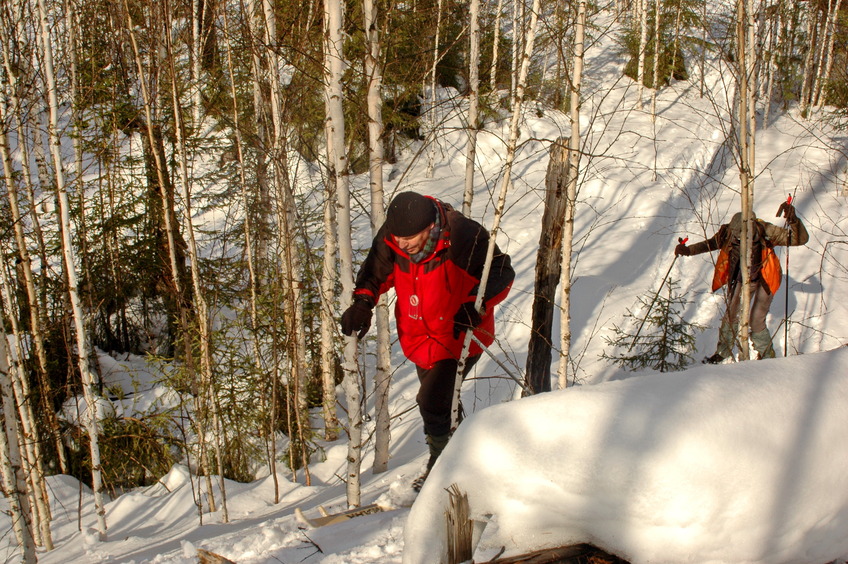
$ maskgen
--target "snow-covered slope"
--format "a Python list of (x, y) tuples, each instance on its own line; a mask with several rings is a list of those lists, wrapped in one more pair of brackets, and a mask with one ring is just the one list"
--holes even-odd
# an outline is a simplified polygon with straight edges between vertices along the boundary
[[(728, 143), (727, 68), (712, 67), (706, 78), (708, 96), (701, 97), (695, 69), (691, 83), (677, 83), (659, 92), (655, 123), (632, 82), (620, 77), (624, 61), (609, 33), (588, 48), (582, 125), (586, 147), (575, 226), (576, 239), (572, 301), (573, 361), (579, 388), (490, 409), (515, 397), (515, 385), (491, 359), (483, 357), (464, 387), (464, 407), (474, 413), (446, 453), (407, 525), (408, 508), (377, 514), (316, 531), (301, 531), (293, 515), (295, 506), (315, 515), (319, 504), (334, 510), (345, 508), (344, 476), (346, 447), (343, 442), (325, 445), (310, 467), (311, 487), (280, 474), (280, 502), (275, 504), (273, 480), (268, 476), (249, 484), (228, 483), (230, 524), (220, 524), (220, 512), (197, 516), (185, 468), (175, 467), (160, 485), (128, 493), (108, 504), (109, 541), (99, 543), (89, 531), (95, 523), (90, 496), (67, 476), (50, 478), (56, 550), (38, 555), (43, 563), (133, 562), (184, 564), (196, 562), (196, 548), (210, 550), (242, 564), (287, 562), (377, 564), (400, 562), (406, 544), (408, 559), (422, 561), (422, 543), (435, 533), (442, 485), (482, 476), (472, 500), (480, 513), (496, 513), (480, 548), (481, 559), (505, 545), (514, 550), (568, 540), (602, 541), (636, 559), (707, 561), (811, 562), (848, 556), (845, 546), (845, 437), (833, 423), (844, 422), (846, 353), (834, 350), (848, 340), (846, 189), (847, 135), (786, 112), (757, 132), (757, 214), (769, 220), (789, 192), (795, 195), (799, 214), (812, 235), (807, 247), (792, 249), (789, 280), (776, 295), (769, 321), (778, 355), (792, 358), (704, 368), (663, 376), (629, 374), (599, 358), (614, 323), (620, 323), (628, 309), (643, 316), (637, 297), (654, 293), (672, 262), (677, 236), (707, 237), (739, 207), (738, 174)], [(497, 309), (498, 339), (491, 350), (516, 373), (524, 372), (548, 147), (569, 129), (567, 116), (534, 107), (527, 110), (498, 243), (511, 255), (518, 276), (508, 299)], [(394, 349), (392, 456), (387, 473), (371, 474), (371, 443), (364, 446), (363, 503), (402, 504), (410, 499), (409, 483), (423, 469), (426, 447), (414, 403), (417, 381), (414, 368)], [(426, 163), (412, 160), (412, 153), (385, 174), (387, 191), (418, 190), (460, 205), (463, 188), (465, 136), (456, 114), (445, 119), (434, 177), (425, 178)], [(709, 328), (697, 336), (697, 356), (712, 354), (724, 298), (708, 291), (712, 257), (703, 255), (674, 262), (670, 276), (690, 300), (684, 317)], [(478, 138), (478, 183), (472, 215), (490, 226), (504, 155), (505, 122), (489, 122)], [(371, 232), (364, 218), (355, 224), (358, 246), (367, 248)], [(131, 377), (136, 368), (113, 362), (109, 378)], [(147, 405), (168, 400), (146, 387), (137, 399)], [(522, 431), (534, 456), (516, 445), (515, 432)], [(714, 543), (721, 540), (740, 551), (721, 553)], [(367, 194), (367, 178), (354, 178), (354, 187)], [(560, 539), (532, 537), (548, 530), (564, 536)], [(787, 346), (783, 337), (783, 317), (790, 318)], [(6, 543), (0, 559), (14, 559)], [(821, 444), (831, 431), (837, 444)], [(822, 488), (831, 487), (835, 495), (822, 497)], [(674, 559), (661, 555), (675, 545)], [(507, 484), (509, 497), (498, 497)]]

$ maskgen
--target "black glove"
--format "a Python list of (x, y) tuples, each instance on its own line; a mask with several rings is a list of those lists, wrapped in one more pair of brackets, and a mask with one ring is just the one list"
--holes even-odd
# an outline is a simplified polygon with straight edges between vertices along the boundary
[(797, 218), (795, 208), (793, 205), (787, 202), (783, 202), (780, 206), (776, 215), (776, 217), (784, 216), (788, 224), (793, 224), (797, 222)]
[(687, 245), (683, 243), (679, 243), (676, 247), (674, 252), (675, 256), (691, 256), (691, 251)]
[(341, 315), (341, 330), (344, 335), (349, 336), (358, 331), (357, 338), (362, 339), (370, 327), (372, 315), (372, 306), (368, 300), (363, 298), (355, 298), (353, 304)]
[(474, 302), (466, 302), (461, 305), (454, 317), (454, 322), (453, 335), (455, 339), (458, 339), (461, 333), (478, 326), (482, 322), (482, 318), (480, 314), (474, 306)]

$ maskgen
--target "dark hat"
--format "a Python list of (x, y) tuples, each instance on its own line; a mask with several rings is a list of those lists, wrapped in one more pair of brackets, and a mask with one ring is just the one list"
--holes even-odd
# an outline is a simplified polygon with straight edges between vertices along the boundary
[(403, 192), (396, 195), (390, 204), (387, 211), (386, 226), (391, 234), (398, 237), (409, 237), (422, 231), (436, 220), (436, 206), (431, 199), (415, 192)]

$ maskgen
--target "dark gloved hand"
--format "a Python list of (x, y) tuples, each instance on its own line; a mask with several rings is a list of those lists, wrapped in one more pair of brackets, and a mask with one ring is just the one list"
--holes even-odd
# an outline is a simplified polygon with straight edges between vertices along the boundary
[(691, 251), (687, 245), (683, 243), (679, 243), (676, 247), (674, 252), (675, 256), (691, 256)]
[(783, 202), (780, 206), (776, 215), (776, 217), (784, 216), (788, 224), (792, 224), (797, 222), (797, 218), (795, 208), (793, 205), (787, 202)]
[(478, 313), (474, 306), (474, 302), (466, 302), (461, 305), (454, 317), (454, 323), (453, 334), (455, 339), (458, 339), (461, 333), (478, 326), (482, 322), (482, 318), (479, 312)]
[(353, 304), (341, 315), (341, 329), (343, 334), (350, 337), (354, 332), (358, 332), (357, 338), (362, 339), (370, 327), (372, 315), (372, 306), (368, 300), (363, 298), (355, 298)]

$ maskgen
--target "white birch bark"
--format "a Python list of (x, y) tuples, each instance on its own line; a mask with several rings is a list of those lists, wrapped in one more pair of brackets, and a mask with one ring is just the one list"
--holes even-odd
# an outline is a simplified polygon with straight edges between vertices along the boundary
[(784, 28), (781, 24), (781, 19), (783, 16), (783, 0), (780, 0), (777, 5), (773, 20), (768, 22), (768, 36), (767, 38), (768, 46), (766, 50), (767, 55), (764, 63), (766, 71), (764, 90), (764, 108), (763, 127), (767, 128), (769, 124), (775, 74), (777, 71), (776, 64), (777, 54), (782, 47), (781, 44), (783, 39), (782, 32)]
[[(524, 98), (528, 73), (534, 46), (541, 0), (533, 0), (529, 25), (526, 35), (525, 48), (522, 57), (515, 95), (512, 101), (512, 115), (507, 143), (505, 163), (492, 226), (490, 231), (486, 257), (474, 307), (480, 312), (485, 293), (500, 224), (506, 202), (506, 197), (512, 182), (511, 177), (519, 134), (519, 127), (522, 119)], [(463, 375), (473, 332), (468, 330), (465, 334), (463, 350), (459, 358), (451, 409), (451, 432), (457, 428), (459, 420), (459, 408)]]
[(815, 46), (813, 38), (816, 28), (818, 24), (817, 20), (818, 16), (812, 2), (807, 2), (807, 17), (806, 36), (808, 39), (806, 47), (807, 49), (803, 73), (801, 95), (799, 101), (799, 111), (802, 116), (806, 116), (808, 107), (811, 101), (812, 75), (813, 67), (815, 56)]
[[(371, 201), (371, 225), (373, 237), (385, 220), (384, 205), (383, 170), (384, 157), (382, 141), (383, 130), (382, 109), (382, 69), (380, 65), (381, 47), (377, 21), (377, 7), (374, 0), (363, 0), (363, 12), (366, 41), (366, 50), (364, 63), (367, 86), (368, 127), (369, 135), (369, 170)], [(372, 470), (375, 474), (388, 470), (389, 451), (391, 439), (390, 428), (389, 397), (391, 374), (389, 322), (389, 313), (386, 296), (382, 295), (375, 308), (376, 328), (377, 333), (375, 383), (375, 453)]]
[[(306, 342), (303, 306), (303, 293), (301, 287), (302, 267), (296, 247), (299, 236), (294, 198), (289, 176), (286, 148), (288, 132), (282, 114), (282, 87), (280, 79), (281, 61), (271, 47), (276, 44), (276, 16), (272, 2), (265, 0), (263, 6), (265, 16), (266, 44), (268, 48), (266, 60), (271, 88), (271, 114), (274, 131), (273, 158), (272, 157), (276, 200), (276, 209), (281, 256), (280, 261), (282, 279), (286, 297), (284, 301), (284, 312), (290, 337), (289, 348), (290, 373), (289, 394), (293, 394), (294, 414), (294, 432), (299, 435), (298, 444), (300, 448), (301, 466), (304, 470), (306, 485), (310, 483), (307, 455), (305, 447), (306, 435), (305, 427), (307, 418), (306, 381), (308, 372), (306, 368)], [(297, 465), (292, 464), (293, 473)]]
[(474, 193), (474, 181), (476, 165), (476, 145), (479, 122), (479, 58), (480, 38), (479, 15), (480, 4), (479, 0), (470, 0), (469, 13), (469, 37), (470, 41), (469, 54), (469, 108), (467, 120), (467, 146), (466, 153), (465, 186), (462, 209), (463, 214), (470, 217)]
[(571, 260), (573, 253), (573, 231), (579, 174), (580, 148), (580, 101), (585, 45), (586, 0), (579, 0), (577, 18), (575, 27), (573, 73), (570, 96), (571, 132), (568, 155), (569, 163), (567, 183), (567, 202), (565, 224), (563, 235), (563, 244), (561, 278), (561, 301), (562, 305), (561, 332), (561, 356), (558, 368), (558, 389), (565, 389), (568, 384), (571, 338), (571, 299)]
[[(657, 94), (659, 87), (658, 81), (659, 77), (660, 43), (660, 0), (654, 0), (655, 13), (654, 32), (654, 52), (652, 70), (652, 83), (653, 87), (651, 93), (651, 113), (652, 123), (656, 123), (656, 108)], [(654, 174), (654, 179), (656, 179), (656, 161), (655, 159)]]
[[(244, 20), (248, 34), (251, 56), (251, 67), (252, 103), (256, 121), (257, 137), (267, 144), (269, 137), (266, 125), (266, 107), (263, 101), (261, 77), (263, 73), (260, 42), (253, 39), (265, 36), (260, 30), (264, 29), (260, 11), (253, 0), (246, 0), (244, 7), (245, 12)], [(254, 243), (248, 246), (249, 257), (255, 257), (256, 265), (267, 264), (268, 248), (265, 214), (269, 204), (267, 181), (265, 173), (265, 156), (261, 151), (257, 151), (255, 156), (256, 192), (258, 199), (256, 229), (258, 235)], [(262, 395), (263, 407), (270, 414), (264, 434), (268, 437), (267, 441), (269, 469), (274, 485), (274, 504), (279, 503), (280, 492), (277, 468), (277, 458), (275, 408), (276, 393)], [(252, 301), (258, 298), (261, 281), (265, 278), (261, 273), (261, 269), (256, 269), (253, 274), (254, 286), (251, 291)], [(261, 357), (259, 349), (258, 334), (254, 338), (255, 361), (260, 373), (266, 370), (259, 366)], [(250, 217), (249, 200), (247, 193), (242, 193), (245, 200), (245, 218)], [(272, 390), (276, 385), (276, 370), (273, 370)], [(246, 241), (253, 229), (249, 230), (246, 223)], [(231, 78), (232, 89), (234, 90), (234, 78)], [(253, 326), (258, 328), (258, 317)], [(234, 103), (238, 103), (234, 95)]]
[(641, 107), (643, 98), (645, 67), (645, 61), (647, 45), (647, 4), (649, 0), (637, 0), (637, 13), (639, 20), (640, 39), (639, 44), (637, 73), (638, 91), (638, 102)]
[(433, 52), (433, 58), (430, 76), (429, 108), (427, 112), (429, 127), (428, 141), (429, 145), (428, 150), (428, 158), (426, 172), (426, 178), (432, 178), (434, 174), (437, 147), (436, 130), (438, 121), (437, 116), (437, 65), (440, 58), (440, 33), (443, 4), (443, 0), (437, 0), (437, 6), (436, 23)]
[[(191, 262), (190, 269), (199, 341), (203, 393), (206, 397), (207, 407), (211, 412), (214, 432), (213, 444), (215, 451), (218, 470), (218, 482), (221, 498), (221, 519), (224, 524), (228, 522), (228, 511), (221, 441), (225, 439), (225, 432), (221, 424), (221, 417), (214, 382), (210, 336), (210, 319), (207, 305), (201, 286), (196, 238), (192, 218), (191, 197), (189, 183), (188, 151), (186, 147), (185, 132), (177, 85), (177, 79), (170, 37), (170, 32), (166, 29), (164, 33), (168, 65), (170, 72), (171, 98), (174, 120), (174, 130), (177, 143), (180, 187), (183, 201), (183, 219), (185, 232), (188, 236), (188, 249)], [(169, 27), (171, 20), (168, 0), (164, 4), (165, 12), (164, 23)]]
[[(165, 164), (161, 160), (153, 131), (154, 126), (151, 96), (147, 88), (144, 69), (134, 31), (135, 27), (132, 20), (127, 0), (123, 0), (127, 21), (127, 30), (134, 56), (144, 111), (145, 128), (154, 161), (163, 209), (163, 217), (168, 245), (170, 266), (176, 295), (182, 297), (184, 293), (176, 251), (176, 227), (171, 220), (170, 203), (167, 191), (167, 179), (165, 175)], [(216, 507), (206, 449), (206, 434), (203, 424), (202, 409), (199, 396), (195, 401), (199, 421), (197, 434), (199, 443), (200, 455), (200, 462), (206, 482), (206, 496), (210, 511), (214, 512)], [(179, 303), (181, 329), (184, 333), (184, 338), (188, 338), (187, 322), (183, 305)]]
[(191, 109), (192, 115), (192, 121), (191, 126), (195, 132), (199, 132), (201, 125), (201, 81), (202, 37), (201, 4), (204, 0), (191, 0), (191, 15), (190, 17), (192, 30), (191, 41), (191, 81), (192, 103)]
[[(335, 382), (335, 349), (334, 340), (336, 324), (334, 290), (338, 276), (336, 270), (337, 263), (336, 257), (339, 247), (337, 237), (337, 182), (335, 176), (336, 148), (334, 141), (335, 129), (332, 119), (325, 119), (325, 132), (327, 156), (327, 172), (324, 189), (323, 217), (324, 251), (321, 284), (321, 340), (321, 352), (323, 396), (322, 407), (325, 425), (325, 440), (338, 440), (340, 424), (337, 414), (336, 405), (338, 400)], [(322, 46), (325, 58), (325, 115), (330, 116), (330, 102), (329, 90), (331, 78), (328, 58), (329, 54), (328, 21), (324, 17), (324, 42)], [(349, 392), (348, 387), (349, 382), (343, 382), (345, 397)], [(343, 294), (341, 300), (343, 304), (345, 299)], [(355, 360), (355, 347), (353, 355)]]
[(50, 528), (51, 515), (38, 429), (31, 399), (32, 394), (28, 378), (22, 368), (21, 361), (26, 356), (22, 333), (15, 315), (17, 308), (13, 300), (12, 285), (4, 264), (0, 270), (0, 288), (5, 316), (12, 331), (14, 355), (9, 347), (5, 334), (0, 334), (5, 348), (8, 375), (12, 402), (8, 409), (4, 406), (4, 414), (9, 414), (10, 420), (6, 424), (13, 424), (14, 436), (9, 434), (10, 447), (14, 460), (13, 467), (20, 467), (22, 473), (19, 477), (25, 481), (20, 491), (26, 493), (28, 501), (26, 513), (36, 545), (42, 546), (47, 550), (53, 550), (53, 543)]
[(523, 28), (522, 7), (524, 0), (512, 0), (512, 33), (510, 87), (510, 100), (513, 100), (516, 95), (517, 85), (519, 78), (521, 45), (523, 38)]
[[(30, 315), (31, 333), (37, 360), (36, 370), (41, 391), (42, 409), (48, 419), (48, 423), (57, 452), (61, 472), (67, 472), (68, 466), (64, 446), (61, 440), (57, 418), (49, 402), (52, 392), (48, 376), (48, 365), (44, 337), (43, 320), (44, 304), (38, 298), (30, 256), (25, 237), (20, 209), (17, 185), (12, 172), (7, 139), (4, 131), (3, 149), (7, 154), (3, 155), (4, 173), (18, 254), (23, 275)], [(12, 116), (18, 124), (17, 130), (19, 139), (26, 140), (23, 112), (18, 92), (18, 77), (12, 61), (7, 27), (0, 24), (0, 39), (3, 45), (3, 64), (6, 72), (4, 88), (8, 99), (12, 105)], [(26, 142), (20, 142), (19, 146), (21, 151), (22, 175), (32, 194), (30, 167)], [(43, 245), (43, 240), (40, 236), (40, 228), (34, 207), (30, 205), (34, 229)], [(10, 121), (4, 103), (1, 111), (5, 122)], [(30, 197), (31, 203), (35, 199)]]
[(739, 326), (740, 358), (747, 361), (750, 355), (748, 342), (749, 338), (750, 311), (750, 272), (752, 241), (751, 217), (753, 186), (752, 137), (753, 133), (750, 129), (751, 121), (749, 117), (751, 93), (750, 75), (751, 76), (748, 27), (750, 23), (746, 0), (737, 0), (737, 46), (739, 86), (738, 109), (741, 205), (742, 209), (742, 228), (740, 238), (740, 255), (742, 279), (742, 291), (739, 309)]
[(825, 105), (826, 101), (826, 97), (825, 86), (829, 80), (832, 69), (834, 59), (833, 54), (836, 36), (836, 21), (841, 6), (842, 0), (837, 0), (832, 10), (829, 10), (827, 21), (826, 54), (824, 47), (825, 41), (822, 41), (823, 47), (823, 51), (819, 66), (819, 72), (815, 92), (816, 94), (814, 104), (815, 108), (819, 109)]
[[(33, 564), (37, 562), (36, 547), (33, 531), (31, 510), (27, 493), (27, 482), (20, 457), (15, 401), (11, 388), (10, 367), (7, 343), (5, 334), (0, 333), (0, 393), (2, 397), (4, 429), (0, 434), (0, 472), (2, 472), (3, 490), (8, 504), (12, 525), (21, 553), (21, 561), (25, 564)], [(0, 267), (5, 269), (5, 264)]]
[[(27, 388), (18, 391), (20, 416), (25, 440), (24, 447), (26, 474), (32, 482), (31, 492), (33, 499), (32, 507), (35, 512), (35, 519), (39, 526), (34, 532), (36, 542), (49, 550), (54, 549), (50, 529), (50, 515), (48, 494), (44, 476), (44, 460), (39, 433), (35, 420), (28, 381), (16, 379), (15, 382)], [(13, 220), (15, 224), (16, 243), (25, 250), (26, 246), (17, 199), (17, 182), (14, 175), (8, 140), (4, 129), (0, 133), (0, 158), (2, 158), (3, 173)], [(16, 309), (11, 302), (11, 285), (4, 270), (2, 274), (3, 293), (10, 324), (12, 328), (16, 343), (20, 344), (22, 339), (15, 314)], [(7, 123), (7, 109), (4, 103), (0, 102), (0, 121)], [(19, 345), (17, 358), (23, 358), (23, 347)], [(32, 329), (31, 334), (42, 331), (37, 324)], [(37, 303), (29, 302), (31, 307), (37, 307)], [(26, 275), (27, 269), (22, 269)]]
[(492, 59), (490, 70), (490, 90), (494, 93), (497, 87), (497, 70), (499, 51), (499, 45), (501, 29), (501, 20), (503, 9), (503, 0), (498, 0), (493, 25), (494, 26), (493, 33)]
[[(20, 450), (23, 455), (19, 462), (23, 467), (25, 477), (30, 484), (26, 490), (29, 495), (32, 514), (32, 522), (35, 526), (32, 532), (36, 544), (50, 550), (54, 548), (50, 526), (51, 516), (40, 436), (32, 403), (33, 394), (28, 379), (22, 371), (21, 361), (26, 355), (23, 343), (25, 338), (22, 334), (15, 313), (18, 309), (13, 301), (12, 284), (3, 265), (0, 269), (0, 291), (2, 291), (3, 307), (12, 332), (15, 355), (9, 354), (8, 373), (16, 401), (12, 404), (17, 408), (17, 414), (11, 414), (20, 424)], [(6, 163), (7, 152), (4, 148), (4, 168)], [(0, 334), (4, 340), (6, 334)]]
[[(343, 56), (343, 16), (339, 0), (324, 0), (326, 28), (324, 48), (325, 64), (325, 105), (327, 112), (328, 146), (331, 150), (330, 173), (327, 180), (335, 185), (338, 204), (337, 222), (338, 226), (341, 292), (341, 308), (346, 309), (351, 303), (354, 288), (353, 271), (353, 253), (351, 237), (351, 215), (349, 185), (347, 173), (347, 156), (345, 150), (345, 127), (343, 111), (343, 94), (341, 80), (345, 64)], [(343, 367), (348, 413), (348, 461), (346, 475), (347, 504), (351, 507), (359, 507), (361, 499), (360, 481), (362, 438), (361, 387), (357, 357), (357, 337), (345, 337)]]
[(105, 507), (103, 502), (100, 452), (98, 435), (99, 425), (97, 419), (97, 399), (94, 389), (95, 379), (89, 363), (90, 349), (79, 296), (75, 257), (71, 239), (71, 227), (69, 205), (61, 157), (61, 142), (58, 132), (58, 106), (57, 89), (53, 65), (52, 46), (44, 0), (38, 0), (40, 26), (44, 65), (44, 78), (46, 82), (49, 111), (48, 134), (53, 162), (59, 208), (59, 222), (62, 234), (62, 254), (67, 276), (68, 296), (74, 322), (78, 364), (82, 380), (83, 393), (88, 407), (83, 422), (89, 436), (92, 467), (92, 488), (94, 497), (98, 532), (100, 540), (106, 541), (106, 532)]
[[(241, 133), (240, 112), (232, 53), (233, 47), (229, 41), (231, 37), (230, 32), (229, 19), (226, 8), (223, 12), (224, 33), (228, 41), (226, 48), (226, 59), (232, 105), (233, 132), (236, 143), (240, 190), (244, 209), (244, 235), (245, 253), (248, 269), (250, 330), (254, 369), (257, 374), (264, 374), (259, 336), (258, 301), (258, 281), (255, 263), (252, 214), (250, 212), (250, 198), (246, 175), (244, 144)], [(279, 481), (276, 470), (276, 459), (273, 455), (269, 457), (269, 472), (274, 484), (274, 503), (279, 503)], [(265, 434), (270, 453), (274, 453), (275, 433), (271, 428)]]

